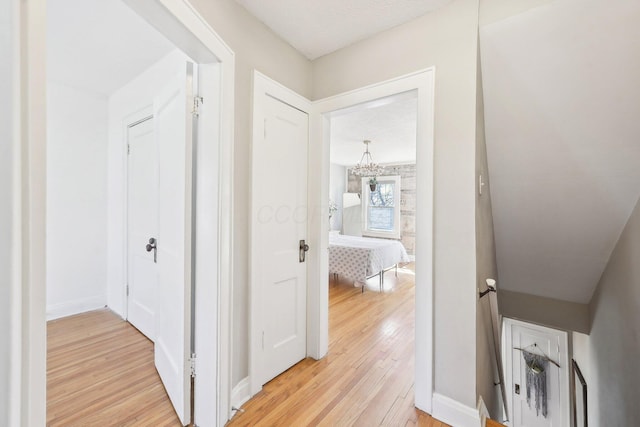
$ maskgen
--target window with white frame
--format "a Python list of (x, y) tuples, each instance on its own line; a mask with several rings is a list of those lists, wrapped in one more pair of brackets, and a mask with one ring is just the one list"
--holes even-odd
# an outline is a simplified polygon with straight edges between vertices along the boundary
[(362, 178), (363, 236), (378, 237), (400, 239), (400, 176), (381, 176), (377, 178), (377, 184), (374, 191), (370, 189), (369, 178)]

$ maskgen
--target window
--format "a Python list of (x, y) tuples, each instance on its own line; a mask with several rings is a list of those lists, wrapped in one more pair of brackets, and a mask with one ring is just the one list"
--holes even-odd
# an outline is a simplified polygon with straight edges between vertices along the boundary
[(377, 178), (378, 182), (375, 191), (371, 191), (369, 184), (369, 178), (362, 178), (363, 200), (363, 235), (373, 237), (400, 238), (400, 176), (383, 176)]

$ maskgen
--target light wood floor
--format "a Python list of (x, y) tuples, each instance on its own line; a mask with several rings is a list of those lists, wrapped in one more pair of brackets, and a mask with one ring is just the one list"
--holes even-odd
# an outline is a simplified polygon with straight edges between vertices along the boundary
[(47, 426), (178, 426), (180, 423), (170, 403), (153, 363), (153, 343), (130, 325), (108, 310), (104, 309), (48, 322), (47, 387)]
[[(346, 281), (330, 282), (330, 353), (321, 361), (306, 359), (265, 385), (262, 391), (243, 406), (244, 412), (236, 415), (228, 426), (412, 426), (447, 427), (413, 407), (414, 345), (414, 285), (412, 268), (400, 269), (397, 280), (392, 271), (386, 273), (384, 294), (379, 292), (377, 279), (371, 279), (369, 288), (363, 293)], [(153, 365), (153, 344), (135, 329), (106, 309), (49, 322), (48, 330), (47, 426), (180, 426)]]
[(401, 269), (397, 280), (392, 271), (386, 273), (384, 294), (379, 292), (377, 279), (372, 279), (364, 294), (350, 283), (342, 281), (330, 282), (330, 337), (329, 354), (321, 361), (306, 359), (265, 385), (262, 391), (243, 406), (245, 413), (237, 413), (228, 426), (414, 426), (447, 427), (442, 423), (414, 408), (414, 277), (410, 264), (409, 268)]

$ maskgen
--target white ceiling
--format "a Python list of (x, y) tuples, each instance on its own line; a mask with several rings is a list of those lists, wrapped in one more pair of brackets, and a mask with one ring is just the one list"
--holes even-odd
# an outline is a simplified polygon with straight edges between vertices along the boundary
[(363, 39), (416, 18), (447, 4), (451, 0), (276, 0), (235, 0), (239, 3), (276, 33), (308, 58), (312, 60)]
[(415, 91), (405, 93), (384, 98), (333, 113), (331, 119), (330, 162), (346, 166), (352, 166), (359, 162), (365, 149), (363, 140), (367, 139), (372, 141), (369, 147), (374, 163), (408, 163), (415, 162), (416, 156), (417, 104), (417, 95)]
[(47, 0), (47, 72), (49, 80), (82, 90), (107, 95), (125, 84), (144, 70), (174, 49), (175, 47), (120, 0)]
[(482, 27), (481, 42), (486, 134), (500, 285), (505, 289), (583, 303), (589, 301), (618, 238), (640, 194), (640, 3), (623, 0), (559, 0), (514, 17)]

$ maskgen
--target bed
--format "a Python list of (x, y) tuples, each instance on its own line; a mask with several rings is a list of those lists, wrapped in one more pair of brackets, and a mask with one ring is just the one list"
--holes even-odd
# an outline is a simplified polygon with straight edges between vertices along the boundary
[(384, 278), (384, 272), (395, 267), (397, 276), (397, 264), (409, 262), (409, 257), (401, 242), (393, 240), (330, 234), (329, 239), (329, 272), (335, 276), (340, 276), (353, 281), (355, 286), (362, 286), (363, 291), (366, 280), (372, 277), (379, 276), (380, 280), (380, 289), (383, 290)]

